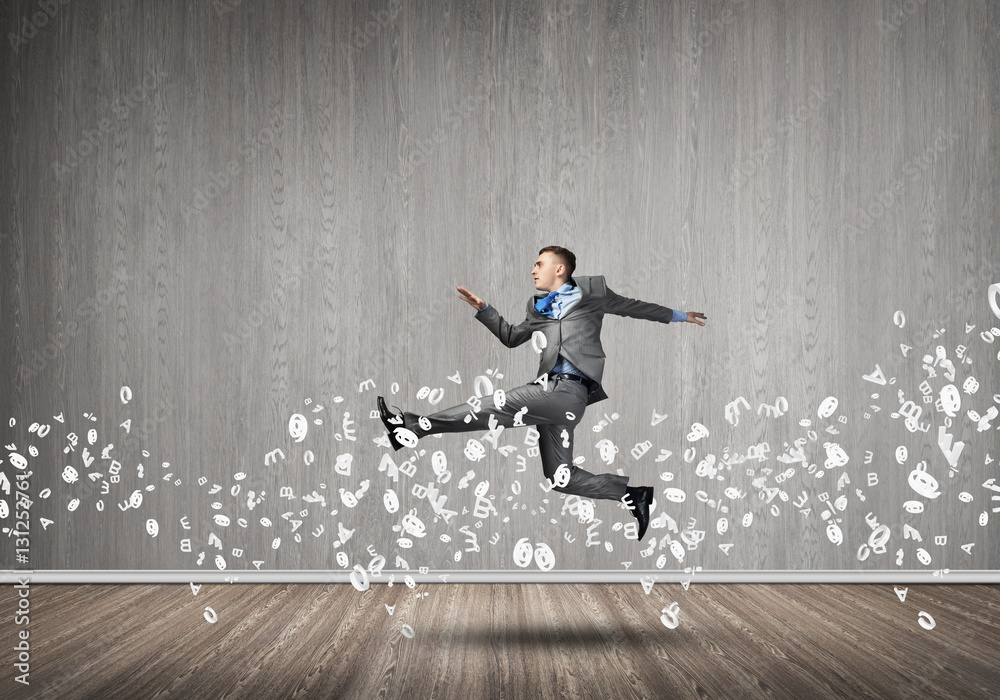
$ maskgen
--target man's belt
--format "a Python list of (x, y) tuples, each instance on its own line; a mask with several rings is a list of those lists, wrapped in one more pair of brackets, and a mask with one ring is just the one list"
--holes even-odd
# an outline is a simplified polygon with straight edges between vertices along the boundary
[(547, 376), (557, 379), (568, 379), (582, 383), (589, 391), (593, 385), (593, 380), (579, 375), (568, 373), (551, 373)]

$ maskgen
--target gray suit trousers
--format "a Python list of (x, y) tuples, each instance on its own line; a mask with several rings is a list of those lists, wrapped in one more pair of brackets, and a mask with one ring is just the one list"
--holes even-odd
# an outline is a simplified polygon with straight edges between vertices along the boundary
[(570, 469), (570, 478), (565, 487), (553, 487), (555, 491), (587, 498), (620, 500), (625, 494), (629, 477), (610, 473), (595, 475), (573, 464), (574, 427), (581, 421), (587, 405), (588, 390), (581, 382), (549, 377), (547, 388), (536, 382), (517, 387), (505, 393), (505, 401), (502, 408), (496, 407), (493, 396), (483, 397), (481, 410), (467, 423), (465, 419), (472, 413), (472, 407), (466, 402), (426, 416), (430, 422), (430, 429), (425, 430), (419, 424), (420, 415), (403, 411), (404, 427), (410, 430), (419, 438), (431, 434), (488, 431), (491, 415), (506, 429), (514, 426), (515, 415), (526, 406), (528, 411), (519, 418), (525, 426), (534, 425), (540, 434), (538, 444), (544, 475), (554, 483), (556, 471), (563, 463)]

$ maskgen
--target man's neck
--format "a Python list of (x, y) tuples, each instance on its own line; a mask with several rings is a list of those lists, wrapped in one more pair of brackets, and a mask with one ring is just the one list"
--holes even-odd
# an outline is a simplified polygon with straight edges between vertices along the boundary
[(563, 287), (568, 282), (571, 280), (564, 280), (556, 284), (554, 289), (546, 290), (538, 290), (540, 291), (544, 291), (545, 293), (549, 293), (557, 291)]

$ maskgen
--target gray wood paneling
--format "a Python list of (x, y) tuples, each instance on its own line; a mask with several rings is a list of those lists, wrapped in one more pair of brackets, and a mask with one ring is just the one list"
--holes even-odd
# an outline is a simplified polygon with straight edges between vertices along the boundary
[[(51, 17), (24, 0), (0, 8), (4, 36), (23, 36), (3, 50), (2, 317), (4, 443), (41, 450), (31, 461), (31, 568), (205, 568), (221, 553), (230, 568), (335, 569), (338, 549), (367, 566), (373, 551), (416, 568), (513, 569), (512, 549), (521, 538), (551, 545), (559, 569), (649, 568), (665, 553), (668, 568), (793, 569), (996, 568), (1000, 555), (986, 479), (997, 476), (999, 419), (980, 430), (971, 416), (997, 407), (999, 345), (979, 336), (1000, 324), (987, 303), (1000, 255), (996, 233), (1000, 10), (997, 2), (506, 2), (292, 3), (76, 2), (56, 5)], [(533, 288), (528, 273), (539, 248), (550, 243), (574, 249), (580, 274), (603, 274), (615, 292), (708, 316), (706, 328), (605, 317), (607, 401), (591, 406), (576, 433), (577, 454), (603, 472), (596, 439), (607, 436), (620, 448), (615, 464), (637, 483), (684, 489), (687, 501), (663, 506), (681, 529), (705, 530), (705, 539), (677, 563), (658, 528), (639, 546), (612, 528), (633, 518), (610, 502), (597, 502), (597, 544), (587, 547), (587, 529), (541, 490), (538, 458), (516, 473), (526, 432), (504, 433), (516, 453), (472, 463), (462, 453), (470, 434), (424, 439), (415, 474), (392, 485), (379, 470), (381, 423), (369, 415), (380, 392), (405, 410), (432, 410), (420, 388), (444, 388), (443, 407), (469, 398), (475, 377), (498, 367), (507, 390), (533, 378), (537, 359), (527, 346), (508, 351), (480, 325), (453, 287), (468, 286), (516, 323)], [(966, 446), (952, 475), (937, 440), (945, 415), (921, 397), (922, 357), (940, 345), (955, 364), (962, 405), (949, 432)], [(446, 526), (410, 489), (435, 479), (429, 457), (445, 452), (453, 479), (440, 488), (457, 514)], [(741, 455), (766, 442), (770, 453), (708, 477), (696, 473), (702, 459)], [(891, 527), (886, 553), (859, 560), (869, 514)], [(393, 527), (414, 507), (429, 531), (412, 549), (400, 549)], [(845, 497), (839, 547), (827, 538), (822, 494)], [(67, 434), (97, 430), (95, 465), (84, 469), (81, 450), (63, 454)], [(475, 530), (472, 489), (487, 478), (498, 511)], [(907, 477), (922, 460), (942, 487), (939, 499), (917, 496)], [(780, 455), (801, 438), (809, 465), (779, 484)], [(927, 432), (910, 432), (894, 414), (907, 399), (922, 407)], [(294, 413), (322, 420), (297, 444), (287, 430)], [(839, 443), (851, 461), (827, 469), (825, 443)], [(99, 454), (109, 442), (123, 470), (102, 495), (112, 462)], [(753, 481), (761, 476), (785, 493), (767, 504)], [(401, 509), (391, 516), (381, 502), (388, 485), (400, 493)], [(343, 504), (338, 489), (356, 490), (371, 487), (354, 509)], [(741, 396), (750, 406), (733, 426), (725, 407)], [(781, 396), (789, 408), (781, 418), (757, 414)], [(139, 507), (121, 510), (133, 492), (153, 486)], [(333, 471), (339, 455), (354, 456), (350, 476)], [(840, 402), (831, 417), (816, 415), (828, 395)], [(464, 524), (478, 536), (479, 552), (466, 551)], [(53, 426), (45, 439), (27, 432), (33, 421)], [(892, 385), (863, 380), (878, 364)], [(940, 370), (928, 385), (936, 397), (947, 383)], [(605, 414), (620, 417), (598, 435), (592, 429)], [(653, 450), (636, 460), (629, 450), (646, 439)], [(708, 427), (709, 437), (689, 441), (694, 422)], [(907, 499), (927, 504), (921, 515), (903, 511)], [(68, 464), (81, 474), (73, 485), (59, 476)], [(729, 531), (716, 532), (722, 506), (728, 508)], [(266, 466), (264, 455), (278, 447), (286, 459)], [(338, 548), (338, 522), (355, 533)], [(5, 547), (0, 564), (23, 567)], [(904, 524), (919, 530), (923, 542), (904, 537)], [(457, 483), (470, 468), (477, 474), (467, 489)], [(344, 439), (346, 413), (356, 440)], [(980, 390), (960, 391), (973, 375)], [(955, 355), (967, 345), (971, 367)], [(265, 497), (249, 509), (248, 491)]]

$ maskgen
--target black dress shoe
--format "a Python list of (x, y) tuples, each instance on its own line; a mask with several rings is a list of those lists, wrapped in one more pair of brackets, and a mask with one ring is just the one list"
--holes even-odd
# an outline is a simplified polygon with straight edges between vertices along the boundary
[(387, 430), (390, 443), (395, 451), (398, 451), (404, 447), (395, 436), (395, 428), (404, 426), (403, 418), (401, 414), (394, 414), (389, 411), (382, 396), (377, 396), (377, 405), (380, 417)]
[(641, 541), (646, 533), (649, 523), (649, 510), (653, 500), (654, 487), (627, 487), (627, 493), (632, 501), (631, 511), (638, 521), (638, 540)]

